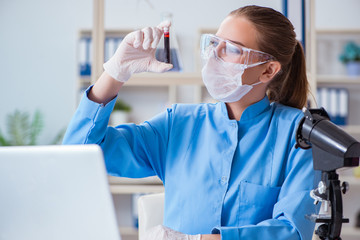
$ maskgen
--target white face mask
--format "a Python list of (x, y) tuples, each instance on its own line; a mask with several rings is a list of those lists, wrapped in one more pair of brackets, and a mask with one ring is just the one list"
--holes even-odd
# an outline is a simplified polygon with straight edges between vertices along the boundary
[(256, 85), (260, 84), (261, 82), (256, 83), (251, 85), (242, 85), (242, 76), (247, 65), (242, 64), (238, 64), (226, 62), (217, 59), (213, 53), (212, 56), (208, 58), (202, 70), (202, 75), (203, 81), (210, 95), (215, 99), (224, 102), (235, 102), (240, 100), (244, 96)]

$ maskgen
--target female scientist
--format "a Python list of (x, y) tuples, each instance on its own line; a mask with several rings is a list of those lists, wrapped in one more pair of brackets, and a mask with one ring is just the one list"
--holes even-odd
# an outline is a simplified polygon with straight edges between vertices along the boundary
[(156, 239), (299, 239), (310, 240), (315, 224), (305, 219), (305, 215), (317, 212), (308, 192), (313, 188), (315, 175), (313, 168), (311, 150), (295, 149), (295, 130), (303, 115), (300, 109), (306, 104), (308, 90), (303, 49), (295, 37), (294, 28), (288, 19), (273, 9), (256, 6), (246, 6), (233, 11), (224, 19), (215, 35), (204, 34), (201, 41), (201, 53), (204, 64), (202, 75), (205, 86), (213, 98), (220, 101), (215, 104), (175, 104), (166, 111), (139, 125), (131, 124), (109, 127), (108, 122), (119, 90), (134, 72), (163, 72), (172, 68), (171, 64), (159, 62), (155, 59), (155, 49), (163, 33), (163, 27), (168, 27), (169, 23), (133, 32), (127, 35), (112, 58), (104, 64), (105, 71), (95, 84), (87, 90), (69, 126), (64, 140), (64, 144), (99, 144), (103, 150), (108, 173), (115, 176), (135, 178), (157, 175), (165, 185), (165, 203), (164, 224), (152, 232)]

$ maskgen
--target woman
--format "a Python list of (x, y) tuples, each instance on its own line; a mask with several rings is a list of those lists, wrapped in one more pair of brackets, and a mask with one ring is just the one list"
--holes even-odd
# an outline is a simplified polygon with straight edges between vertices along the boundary
[(272, 9), (255, 6), (246, 6), (230, 13), (222, 23), (215, 35), (203, 35), (201, 45), (204, 67), (202, 71), (203, 80), (210, 94), (221, 102), (214, 104), (176, 104), (166, 111), (140, 125), (128, 124), (114, 128), (107, 125), (118, 91), (133, 73), (146, 71), (161, 72), (169, 70), (173, 65), (157, 62), (154, 57), (155, 48), (163, 32), (162, 27), (168, 27), (169, 23), (164, 23), (155, 28), (147, 28), (127, 35), (112, 58), (104, 64), (105, 71), (93, 87), (87, 90), (64, 138), (64, 144), (99, 144), (104, 152), (107, 170), (111, 175), (137, 178), (156, 175), (163, 181), (165, 188), (165, 202), (164, 227), (157, 228), (153, 234), (166, 236), (175, 235), (180, 239), (254, 239), (311, 239), (314, 224), (305, 219), (304, 215), (317, 212), (308, 193), (313, 187), (314, 175), (311, 152), (295, 148), (295, 132), (298, 122), (304, 116), (300, 110), (306, 103), (308, 88), (303, 50), (295, 35), (292, 24), (280, 13)]

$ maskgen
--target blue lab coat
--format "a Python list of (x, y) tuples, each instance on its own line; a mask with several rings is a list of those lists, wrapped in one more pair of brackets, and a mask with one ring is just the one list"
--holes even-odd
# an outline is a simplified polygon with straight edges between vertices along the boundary
[(246, 108), (239, 121), (229, 119), (225, 103), (207, 104), (175, 104), (164, 112), (139, 125), (127, 124), (111, 127), (107, 126), (116, 98), (104, 106), (91, 101), (87, 97), (88, 88), (69, 126), (63, 144), (99, 144), (104, 152), (106, 167), (110, 175), (136, 178), (157, 175), (163, 181), (165, 188), (165, 202), (164, 225), (187, 234), (201, 234), (220, 233), (223, 239), (272, 239), (301, 239), (308, 240), (312, 238), (314, 224), (306, 219), (304, 215), (319, 212), (309, 195), (310, 190), (314, 188), (315, 178), (319, 181), (319, 173), (314, 174), (311, 150), (295, 149), (295, 133), (299, 120), (304, 116), (300, 110), (276, 103), (270, 103), (266, 96), (260, 101)]

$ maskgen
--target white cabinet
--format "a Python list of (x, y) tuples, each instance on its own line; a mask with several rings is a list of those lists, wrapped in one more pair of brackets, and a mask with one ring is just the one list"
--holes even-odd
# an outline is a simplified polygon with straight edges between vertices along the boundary
[(347, 42), (352, 41), (360, 45), (360, 29), (351, 29), (346, 30), (342, 29), (328, 29), (324, 30), (316, 30), (316, 51), (312, 51), (311, 54), (315, 54), (316, 58), (316, 77), (315, 79), (317, 88), (340, 88), (345, 89), (348, 93), (348, 124), (344, 126), (344, 129), (351, 135), (360, 140), (360, 110), (358, 106), (360, 105), (360, 76), (351, 76), (347, 75), (345, 66), (339, 59), (344, 47)]
[[(321, 30), (317, 29), (315, 33), (313, 42), (317, 45), (311, 50), (312, 58), (316, 60), (315, 78), (312, 74), (312, 85), (318, 88), (338, 88), (345, 89), (348, 93), (348, 123), (341, 127), (356, 139), (360, 140), (360, 76), (351, 76), (347, 75), (345, 66), (340, 62), (339, 57), (345, 44), (349, 41), (353, 41), (360, 45), (360, 29), (345, 30), (343, 29), (331, 29)], [(360, 228), (355, 228), (356, 218), (356, 214), (360, 212), (360, 179), (353, 176), (353, 168), (345, 170), (340, 168), (337, 172), (340, 174), (340, 182), (346, 181), (350, 184), (350, 189), (343, 197), (343, 205), (344, 217), (350, 219), (350, 223), (344, 223), (343, 225), (341, 236), (343, 240), (351, 240), (360, 239)], [(317, 91), (312, 91), (316, 98)]]

